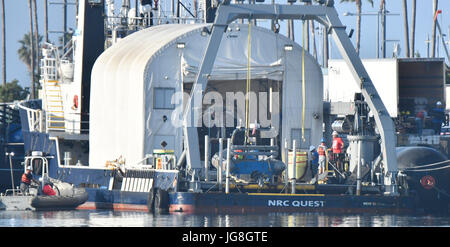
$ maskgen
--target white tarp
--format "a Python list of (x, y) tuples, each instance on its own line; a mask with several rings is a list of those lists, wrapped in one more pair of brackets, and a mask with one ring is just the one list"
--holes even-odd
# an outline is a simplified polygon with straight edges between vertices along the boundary
[(114, 160), (122, 156), (131, 164), (138, 162), (144, 155), (143, 151), (145, 140), (146, 121), (145, 112), (146, 104), (143, 103), (145, 99), (144, 82), (145, 71), (151, 57), (172, 40), (185, 33), (199, 27), (195, 25), (185, 26), (182, 30), (174, 25), (161, 25), (137, 32), (120, 41), (105, 51), (97, 60), (93, 68), (91, 80), (90, 121), (90, 153), (89, 162), (90, 166), (104, 167), (106, 160)]
[[(162, 100), (166, 97), (157, 92), (183, 92), (183, 82), (193, 82), (209, 37), (201, 35), (201, 28), (211, 26), (202, 24), (188, 25), (169, 24), (149, 28), (131, 35), (111, 47), (97, 59), (92, 72), (90, 118), (90, 166), (104, 166), (105, 162), (123, 156), (129, 164), (135, 164), (154, 149), (159, 148), (163, 141), (168, 144), (166, 148), (174, 150), (178, 157), (182, 150), (182, 128), (173, 125), (171, 119), (175, 109), (155, 109), (155, 99)], [(251, 66), (252, 78), (266, 78), (283, 81), (282, 90), (282, 135), (280, 140), (286, 138), (291, 144), (291, 134), (297, 138), (301, 127), (301, 111), (302, 107), (301, 92), (301, 50), (300, 46), (283, 36), (266, 29), (252, 26), (252, 47)], [(210, 80), (241, 80), (247, 77), (247, 41), (248, 25), (231, 24), (223, 37)], [(309, 54), (305, 59), (306, 85), (306, 106), (305, 121), (308, 137), (303, 146), (317, 145), (322, 135), (322, 108), (323, 88), (321, 69)], [(294, 45), (292, 51), (284, 51), (284, 44)], [(184, 49), (177, 48), (177, 43), (185, 43)], [(172, 102), (177, 106), (183, 102)], [(165, 106), (160, 101), (158, 105)]]
[[(398, 67), (396, 59), (362, 59), (363, 64), (391, 117), (397, 117), (398, 97)], [(350, 102), (354, 101), (354, 94), (362, 92), (358, 86), (360, 84), (356, 82), (352, 75), (348, 66), (344, 60), (337, 60), (329, 59), (328, 79), (327, 88), (328, 97), (331, 102)]]

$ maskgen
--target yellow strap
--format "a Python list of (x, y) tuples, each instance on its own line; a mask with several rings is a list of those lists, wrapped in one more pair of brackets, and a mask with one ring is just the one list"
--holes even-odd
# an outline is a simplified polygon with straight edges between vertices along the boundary
[(305, 21), (303, 21), (303, 35), (302, 54), (302, 141), (305, 142), (304, 127), (305, 129), (305, 104), (306, 98), (305, 100), (306, 95), (305, 90), (305, 48), (304, 50), (305, 44), (305, 40), (306, 28)]
[(247, 74), (246, 93), (246, 103), (245, 122), (246, 133), (245, 136), (245, 142), (247, 145), (249, 137), (248, 131), (249, 125), (249, 102), (251, 83), (251, 67), (250, 63), (251, 59), (251, 22), (249, 18), (248, 27), (248, 49), (247, 68)]

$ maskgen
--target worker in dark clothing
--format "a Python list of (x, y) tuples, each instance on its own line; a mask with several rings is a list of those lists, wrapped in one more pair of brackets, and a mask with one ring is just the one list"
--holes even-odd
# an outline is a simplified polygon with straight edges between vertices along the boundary
[(37, 183), (38, 183), (37, 181), (33, 179), (33, 176), (31, 172), (31, 167), (27, 167), (26, 172), (22, 175), (21, 180), (20, 189), (22, 193), (27, 194), (29, 193), (29, 188), (31, 184), (32, 180), (33, 181)]
[(311, 153), (311, 165), (310, 167), (311, 169), (313, 179), (317, 173), (317, 172), (319, 165), (319, 155), (314, 146), (310, 146), (309, 152)]
[(445, 118), (445, 111), (442, 106), (442, 104), (439, 100), (436, 104), (436, 107), (431, 110), (430, 114), (432, 118), (432, 125), (435, 132), (435, 135), (440, 135), (441, 131), (442, 123), (444, 122)]

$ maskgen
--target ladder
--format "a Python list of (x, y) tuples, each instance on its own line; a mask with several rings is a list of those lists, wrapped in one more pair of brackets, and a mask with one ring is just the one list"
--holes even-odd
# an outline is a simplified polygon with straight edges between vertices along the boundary
[(51, 131), (65, 131), (65, 124), (64, 109), (63, 100), (60, 83), (58, 79), (57, 72), (57, 59), (45, 55), (41, 61), (41, 79), (40, 81), (43, 88), (44, 94), (44, 103), (46, 114), (46, 132)]

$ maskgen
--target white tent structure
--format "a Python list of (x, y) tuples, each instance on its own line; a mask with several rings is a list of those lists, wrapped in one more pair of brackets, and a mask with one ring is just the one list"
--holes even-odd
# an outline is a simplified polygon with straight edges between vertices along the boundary
[[(167, 143), (166, 148), (174, 150), (178, 158), (183, 150), (183, 132), (181, 124), (183, 102), (179, 96), (185, 91), (189, 91), (196, 74), (208, 40), (209, 24), (168, 24), (149, 28), (130, 35), (106, 50), (97, 60), (92, 70), (90, 109), (90, 166), (104, 167), (106, 161), (116, 159), (121, 156), (126, 159), (126, 164), (136, 164), (155, 149), (161, 149), (161, 142)], [(278, 138), (278, 143), (283, 148), (286, 139), (290, 144), (295, 137), (300, 148), (306, 149), (311, 145), (317, 145), (322, 137), (323, 81), (321, 70), (314, 58), (306, 53), (305, 60), (305, 93), (306, 97), (305, 114), (302, 114), (302, 50), (300, 46), (287, 38), (264, 28), (251, 26), (251, 77), (253, 85), (269, 82), (273, 85), (279, 85), (279, 107), (275, 102), (272, 89), (268, 90), (261, 86), (257, 90), (267, 92), (269, 96), (268, 103), (259, 102), (257, 109), (268, 106), (270, 114), (270, 124), (276, 131), (267, 135)], [(248, 24), (230, 24), (222, 40), (209, 81), (207, 91), (221, 90), (220, 94), (225, 95), (228, 90), (233, 92), (245, 90), (245, 84), (247, 76), (248, 32)], [(253, 110), (250, 114), (250, 123), (260, 121)], [(304, 141), (302, 139), (302, 116), (304, 116)]]

